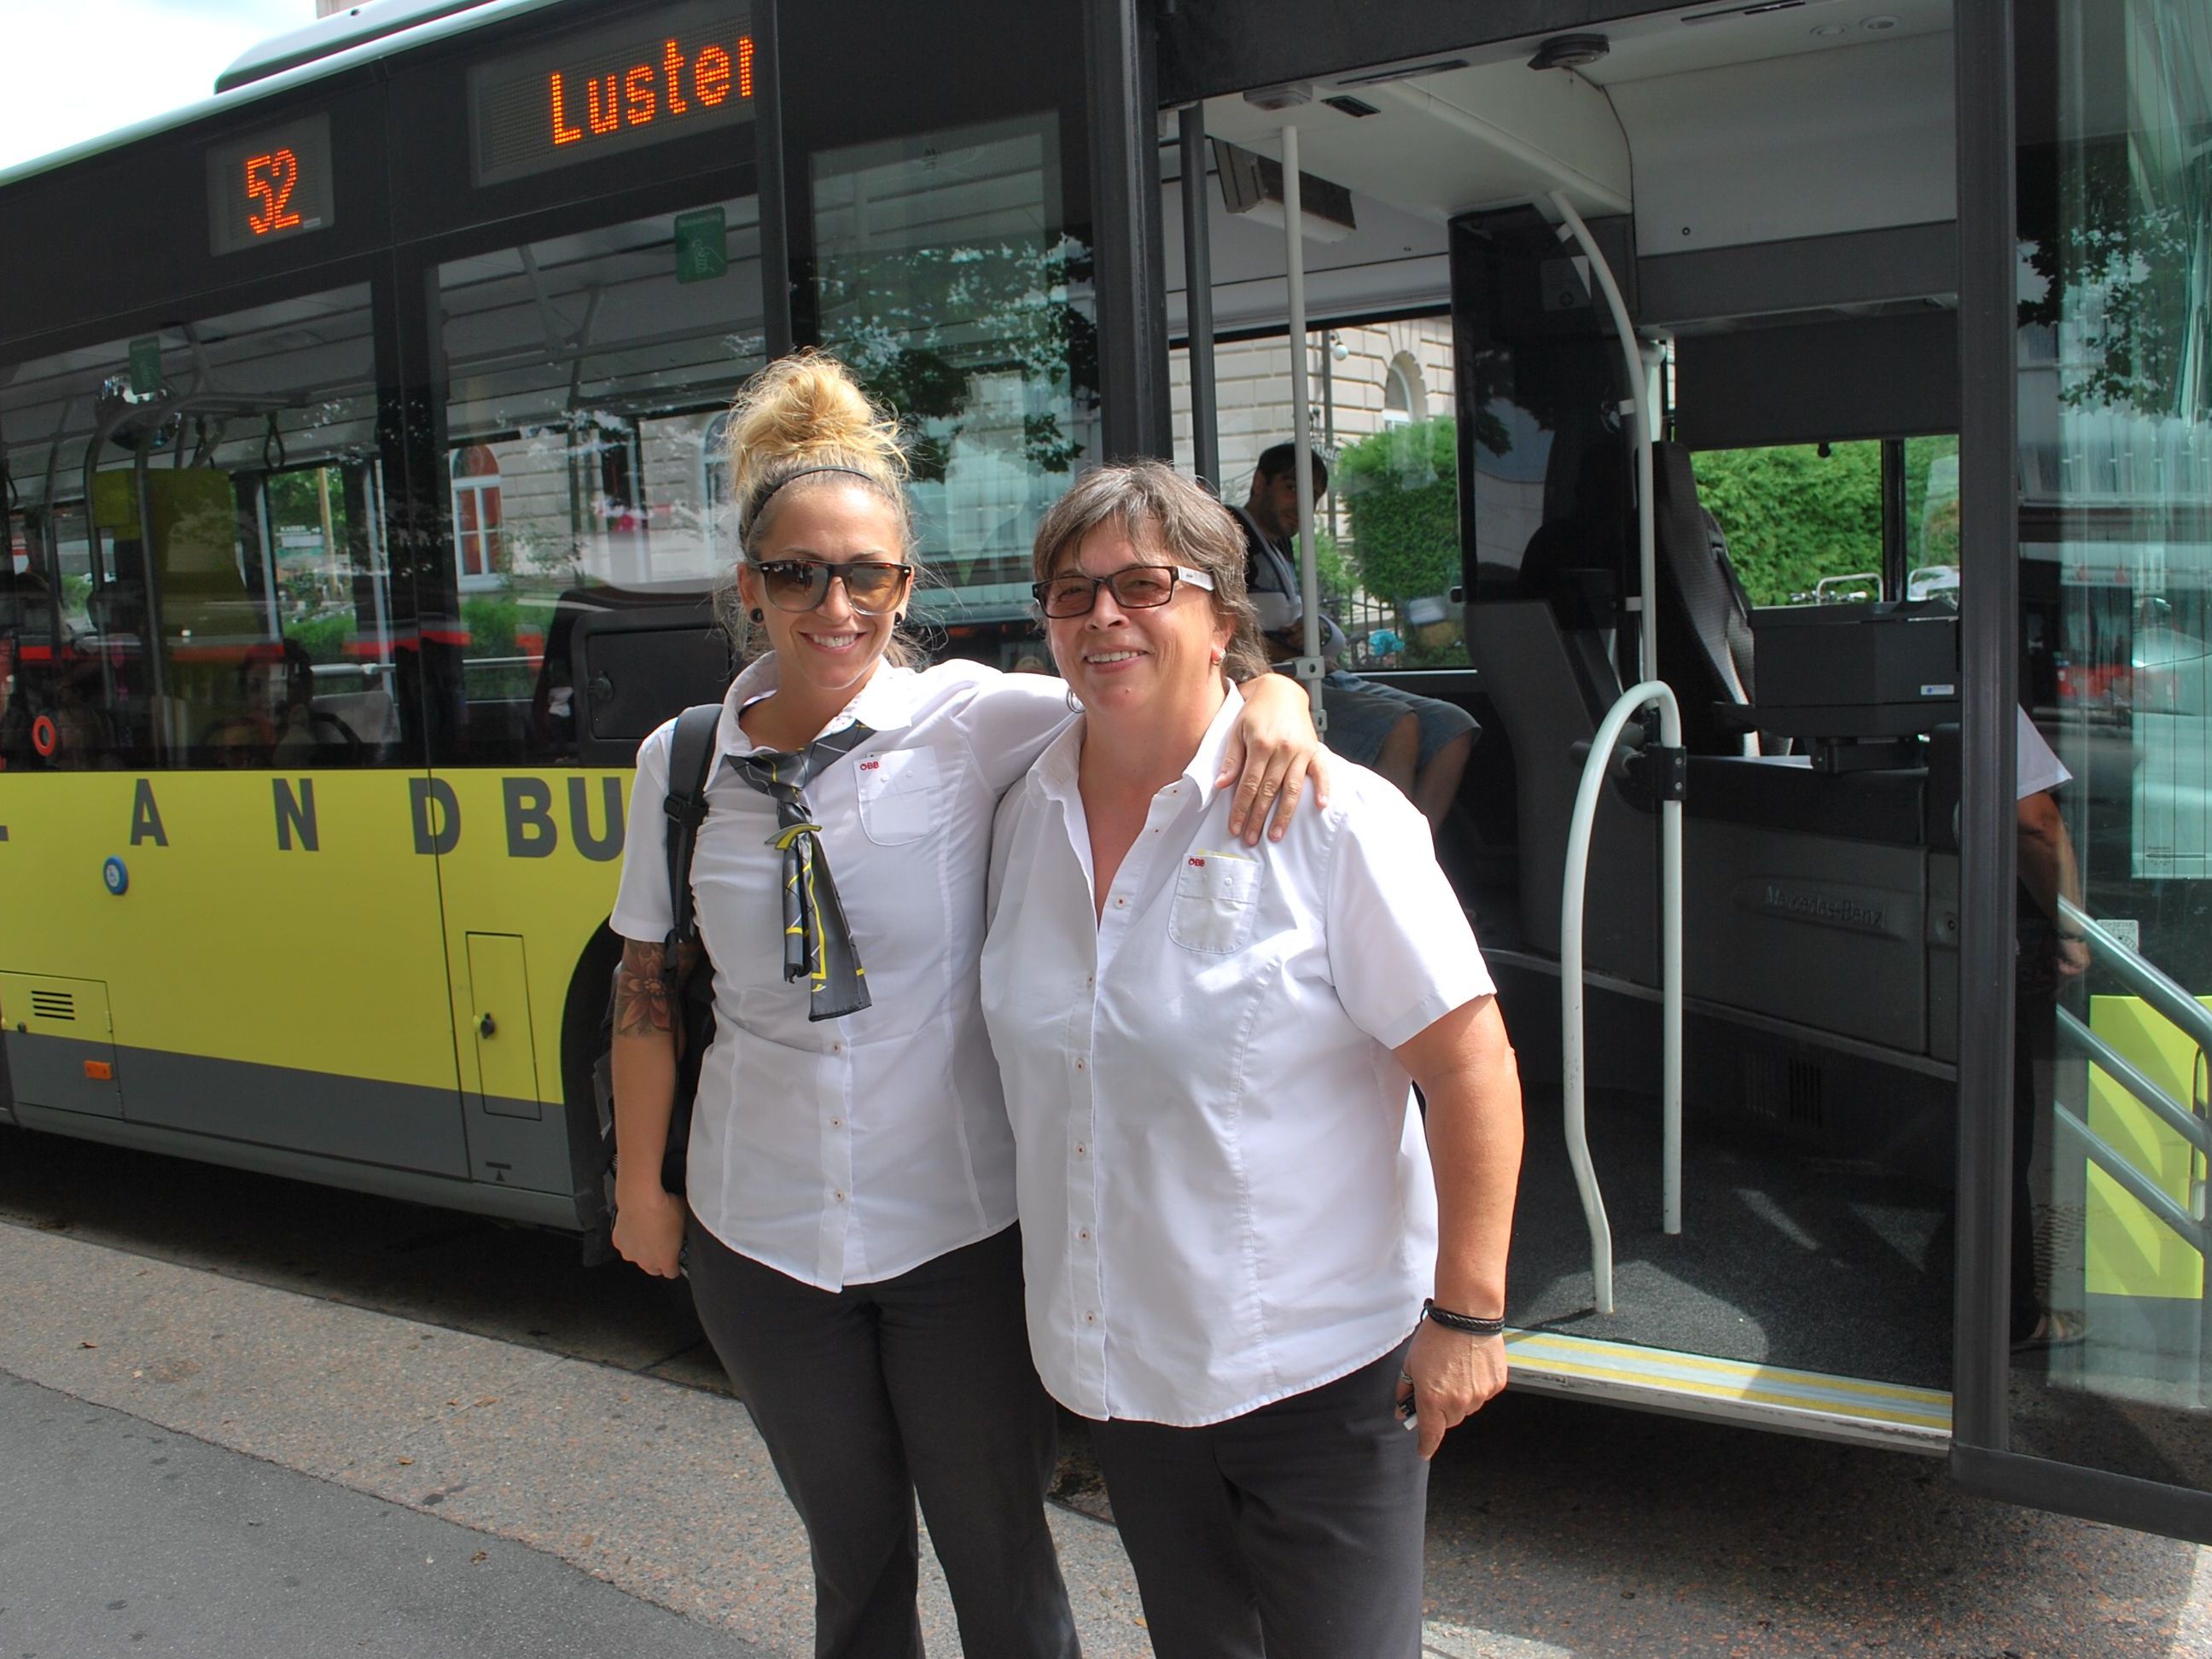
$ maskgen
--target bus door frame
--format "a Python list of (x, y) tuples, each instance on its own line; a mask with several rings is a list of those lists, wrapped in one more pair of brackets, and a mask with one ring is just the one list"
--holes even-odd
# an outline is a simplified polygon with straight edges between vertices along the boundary
[(2009, 1239), (2014, 1026), (2015, 714), (2020, 599), (2017, 456), (2016, 44), (2013, 0), (1957, 0), (1954, 8), (1960, 273), (1962, 756), (1960, 844), (1971, 850), (1961, 877), (1957, 1233), (1952, 1480), (1968, 1492), (2202, 1542), (2212, 1542), (2212, 1494), (2027, 1454), (2009, 1446)]

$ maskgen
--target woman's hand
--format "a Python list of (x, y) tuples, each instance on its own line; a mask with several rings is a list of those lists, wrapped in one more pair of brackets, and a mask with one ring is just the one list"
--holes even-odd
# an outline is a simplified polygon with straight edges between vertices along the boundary
[(1287, 676), (1267, 672), (1240, 686), (1246, 705), (1224, 747), (1217, 789), (1237, 783), (1229, 820), (1230, 832), (1256, 846), (1264, 829), (1277, 842), (1286, 833), (1309, 775), (1313, 779), (1316, 809), (1328, 805), (1329, 770), (1312, 720), (1310, 697), (1305, 687)]
[(679, 1276), (686, 1219), (684, 1204), (659, 1186), (657, 1170), (651, 1182), (631, 1191), (617, 1188), (616, 1213), (611, 1238), (615, 1249), (625, 1259), (648, 1273), (672, 1279)]
[(1503, 1336), (1481, 1337), (1448, 1329), (1425, 1317), (1415, 1335), (1405, 1365), (1415, 1404), (1419, 1454), (1424, 1460), (1432, 1458), (1448, 1430), (1462, 1422), (1505, 1387), (1509, 1369)]

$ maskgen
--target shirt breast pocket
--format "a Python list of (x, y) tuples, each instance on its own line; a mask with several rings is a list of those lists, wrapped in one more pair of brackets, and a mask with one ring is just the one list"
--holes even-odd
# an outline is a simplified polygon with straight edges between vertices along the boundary
[(861, 824), (870, 841), (880, 845), (900, 845), (924, 836), (939, 821), (945, 782), (936, 756), (924, 750), (894, 750), (865, 757), (859, 762), (858, 796)]
[(1249, 857), (1212, 852), (1194, 852), (1186, 857), (1178, 876), (1170, 915), (1169, 932), (1174, 942), (1193, 951), (1222, 955), (1241, 949), (1250, 937), (1261, 872), (1261, 863)]

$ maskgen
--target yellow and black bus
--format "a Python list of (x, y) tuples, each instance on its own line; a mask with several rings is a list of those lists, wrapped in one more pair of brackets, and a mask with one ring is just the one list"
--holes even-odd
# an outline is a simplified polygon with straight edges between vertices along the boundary
[(1040, 654), (1022, 608), (1029, 532), (1076, 470), (1116, 454), (1174, 454), (1237, 499), (1268, 442), (1320, 441), (1334, 474), (1302, 544), (1340, 633), (1329, 666), (1465, 706), (1482, 726), (1438, 823), (1439, 846), (1498, 973), (1533, 1118), (1509, 1313), (1519, 1385), (1939, 1454), (1972, 1490), (2212, 1539), (2208, 1291), (2212, 701), (2212, 21), (2170, 0), (1766, 0), (1756, 4), (1133, 0), (901, 6), (881, 0), (392, 0), (267, 43), (199, 106), (0, 176), (0, 1110), (15, 1124), (594, 1233), (605, 1224), (588, 1061), (613, 947), (605, 926), (636, 739), (728, 677), (712, 592), (732, 554), (717, 454), (731, 390), (770, 356), (814, 342), (839, 349), (910, 422), (943, 646), (1013, 669)]

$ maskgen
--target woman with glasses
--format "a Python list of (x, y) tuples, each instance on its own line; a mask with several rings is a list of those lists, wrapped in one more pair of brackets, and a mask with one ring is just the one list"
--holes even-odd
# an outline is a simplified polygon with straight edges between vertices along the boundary
[[(1054, 1462), (1054, 1413), (1037, 1382), (1023, 1326), (1012, 1139), (977, 1000), (990, 825), (998, 798), (1070, 717), (1064, 686), (957, 661), (915, 670), (898, 632), (915, 585), (914, 537), (898, 436), (834, 360), (810, 355), (773, 364), (738, 399), (731, 461), (744, 549), (735, 582), (741, 648), (768, 643), (727, 692), (690, 879), (703, 944), (713, 964), (715, 1036), (702, 1062), (690, 1138), (687, 1194), (664, 1192), (660, 1177), (678, 1054), (663, 969), (672, 917), (663, 842), (672, 721), (641, 746), (614, 927), (625, 941), (614, 1041), (617, 1249), (645, 1271), (672, 1277), (687, 1267), (699, 1314), (807, 1529), (816, 1582), (817, 1655), (906, 1659), (918, 1652), (916, 1494), (947, 1579), (968, 1654), (1073, 1656), (1078, 1644), (1042, 1504)], [(1270, 806), (1286, 813), (1316, 744), (1296, 687), (1249, 726), (1250, 763), (1237, 761), (1255, 839)]]
[(1036, 588), (1053, 654), (1084, 708), (1000, 809), (981, 979), (984, 1009), (1014, 1128), (1030, 1345), (1047, 1389), (1086, 1419), (1160, 1659), (1418, 1659), (1426, 1463), (1445, 1432), (1503, 1387), (1505, 1262), (1522, 1139), (1518, 1079), (1485, 964), (1417, 809), (1376, 774), (1346, 763), (1334, 770), (1334, 802), (1255, 849), (1231, 835), (1217, 763), (1243, 702), (1232, 677), (1263, 661), (1244, 585), (1244, 539), (1218, 501), (1157, 461), (1090, 473), (1045, 515), (1034, 543)]

